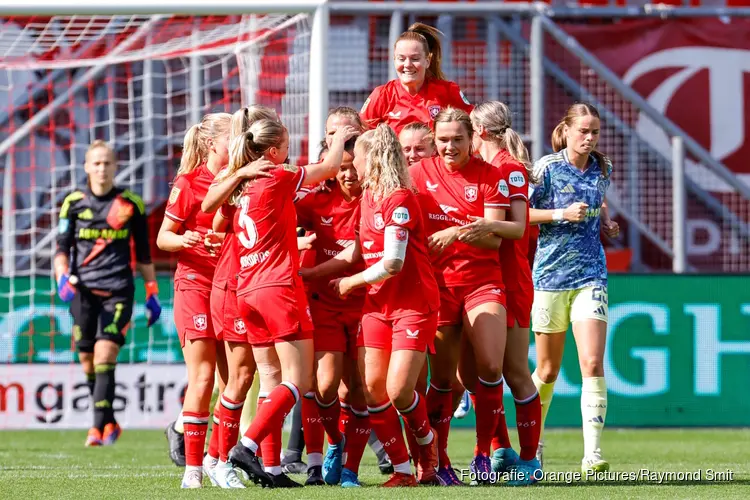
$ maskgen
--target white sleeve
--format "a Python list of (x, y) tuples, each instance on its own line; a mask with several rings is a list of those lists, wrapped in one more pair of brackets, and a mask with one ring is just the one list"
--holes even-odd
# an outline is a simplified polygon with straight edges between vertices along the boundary
[(409, 235), (409, 231), (405, 228), (394, 226), (386, 226), (384, 233), (384, 260), (398, 260), (403, 262), (405, 259)]

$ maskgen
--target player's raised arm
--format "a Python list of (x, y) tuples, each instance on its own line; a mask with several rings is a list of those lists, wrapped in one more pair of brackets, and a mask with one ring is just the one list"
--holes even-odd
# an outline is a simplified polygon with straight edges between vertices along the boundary
[(322, 181), (335, 177), (341, 165), (347, 141), (359, 133), (359, 130), (350, 126), (342, 126), (337, 129), (333, 136), (327, 153), (325, 157), (321, 162), (309, 165), (305, 167), (306, 174), (302, 184), (308, 186), (317, 184)]

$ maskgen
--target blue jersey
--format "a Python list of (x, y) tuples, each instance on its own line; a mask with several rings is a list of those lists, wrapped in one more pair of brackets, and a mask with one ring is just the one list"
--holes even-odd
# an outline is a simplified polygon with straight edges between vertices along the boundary
[(598, 161), (591, 155), (588, 168), (583, 172), (568, 162), (567, 153), (563, 151), (540, 158), (534, 165), (534, 176), (537, 182), (532, 188), (530, 207), (537, 209), (563, 209), (577, 202), (587, 203), (588, 209), (585, 220), (579, 223), (563, 221), (541, 224), (532, 274), (534, 289), (550, 291), (579, 289), (589, 286), (607, 286), (606, 260), (600, 238), (600, 211), (610, 184), (612, 165), (607, 159), (605, 176)]

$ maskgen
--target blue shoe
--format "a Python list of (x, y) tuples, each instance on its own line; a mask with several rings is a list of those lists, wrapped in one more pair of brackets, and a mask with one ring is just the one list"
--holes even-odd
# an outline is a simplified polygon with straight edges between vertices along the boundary
[(519, 455), (511, 448), (499, 448), (493, 452), (491, 461), (492, 463), (492, 471), (501, 474), (507, 472), (520, 461)]
[(537, 483), (542, 477), (542, 470), (539, 461), (535, 458), (528, 461), (524, 461), (519, 459), (517, 463), (510, 471), (512, 479), (506, 482), (509, 486), (525, 486)]
[(439, 482), (441, 486), (466, 486), (458, 477), (455, 471), (452, 467), (440, 467), (437, 471), (437, 477)]
[(480, 453), (473, 459), (470, 465), (470, 471), (474, 477), (472, 484), (493, 484), (493, 477), (490, 458), (487, 455)]
[(341, 442), (335, 445), (329, 444), (323, 465), (323, 478), (326, 484), (331, 485), (335, 485), (340, 483), (343, 465), (343, 451), (345, 443), (345, 438), (342, 438)]
[(471, 409), (472, 405), (469, 392), (465, 391), (458, 407), (453, 414), (456, 419), (461, 419), (465, 418)]
[(358, 475), (347, 468), (343, 468), (341, 475), (341, 487), (346, 488), (356, 488), (361, 487), (361, 483), (359, 482)]

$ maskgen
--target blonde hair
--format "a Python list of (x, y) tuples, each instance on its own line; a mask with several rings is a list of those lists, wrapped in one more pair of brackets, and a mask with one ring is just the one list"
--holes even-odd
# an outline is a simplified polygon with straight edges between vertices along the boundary
[(402, 33), (395, 43), (404, 40), (420, 42), (426, 55), (430, 60), (430, 64), (426, 71), (426, 77), (442, 80), (446, 79), (441, 67), (442, 65), (442, 50), (440, 38), (443, 33), (435, 28), (422, 23), (416, 22), (411, 25), (406, 32)]
[(227, 113), (212, 113), (204, 116), (200, 123), (192, 126), (187, 132), (184, 139), (182, 156), (176, 176), (188, 174), (207, 161), (209, 154), (209, 141), (215, 140), (223, 135), (228, 134), (230, 126), (231, 115)]
[[(564, 126), (572, 127), (576, 119), (585, 116), (592, 116), (600, 119), (598, 111), (595, 107), (588, 103), (581, 103), (571, 105), (563, 118), (554, 129), (551, 136), (551, 144), (554, 152), (559, 152), (567, 147), (567, 140), (564, 134)], [(595, 149), (590, 153), (598, 162), (602, 173), (602, 177), (607, 178), (609, 175), (607, 164), (612, 164), (607, 156), (601, 152)]]
[(96, 149), (102, 148), (108, 150), (114, 159), (114, 150), (109, 143), (103, 140), (97, 139), (92, 142), (87, 149), (85, 155), (85, 161), (88, 162), (88, 156), (90, 152)]
[[(279, 146), (287, 130), (278, 120), (261, 119), (253, 123), (248, 130), (239, 135), (230, 143), (229, 152), (229, 163), (226, 169), (225, 177), (232, 175), (238, 170), (249, 163), (261, 158), (268, 149)], [(250, 180), (245, 179), (235, 189), (229, 199), (231, 204), (237, 206), (241, 195)]]
[(427, 141), (430, 146), (435, 150), (434, 134), (432, 130), (425, 123), (419, 122), (411, 122), (402, 128), (400, 132), (421, 132), (425, 134), (423, 141)]
[(411, 182), (406, 159), (403, 154), (401, 146), (395, 133), (388, 125), (381, 123), (374, 130), (370, 130), (361, 135), (357, 140), (355, 148), (361, 146), (366, 156), (366, 173), (363, 188), (371, 191), (375, 200), (382, 200), (395, 190), (402, 188), (411, 190)]
[(470, 117), (474, 127), (482, 126), (493, 142), (498, 143), (502, 148), (506, 149), (511, 156), (525, 167), (530, 182), (535, 183), (532, 173), (532, 166), (527, 149), (518, 133), (512, 129), (512, 115), (508, 106), (500, 101), (487, 101), (477, 105), (471, 112)]
[(330, 110), (327, 116), (327, 119), (333, 116), (337, 116), (347, 118), (351, 120), (355, 124), (359, 131), (363, 131), (366, 127), (364, 125), (358, 112), (354, 109), (350, 107), (344, 106), (340, 106)]
[(252, 105), (244, 107), (232, 114), (230, 125), (230, 141), (243, 133), (256, 121), (263, 119), (281, 121), (275, 109), (260, 105)]

